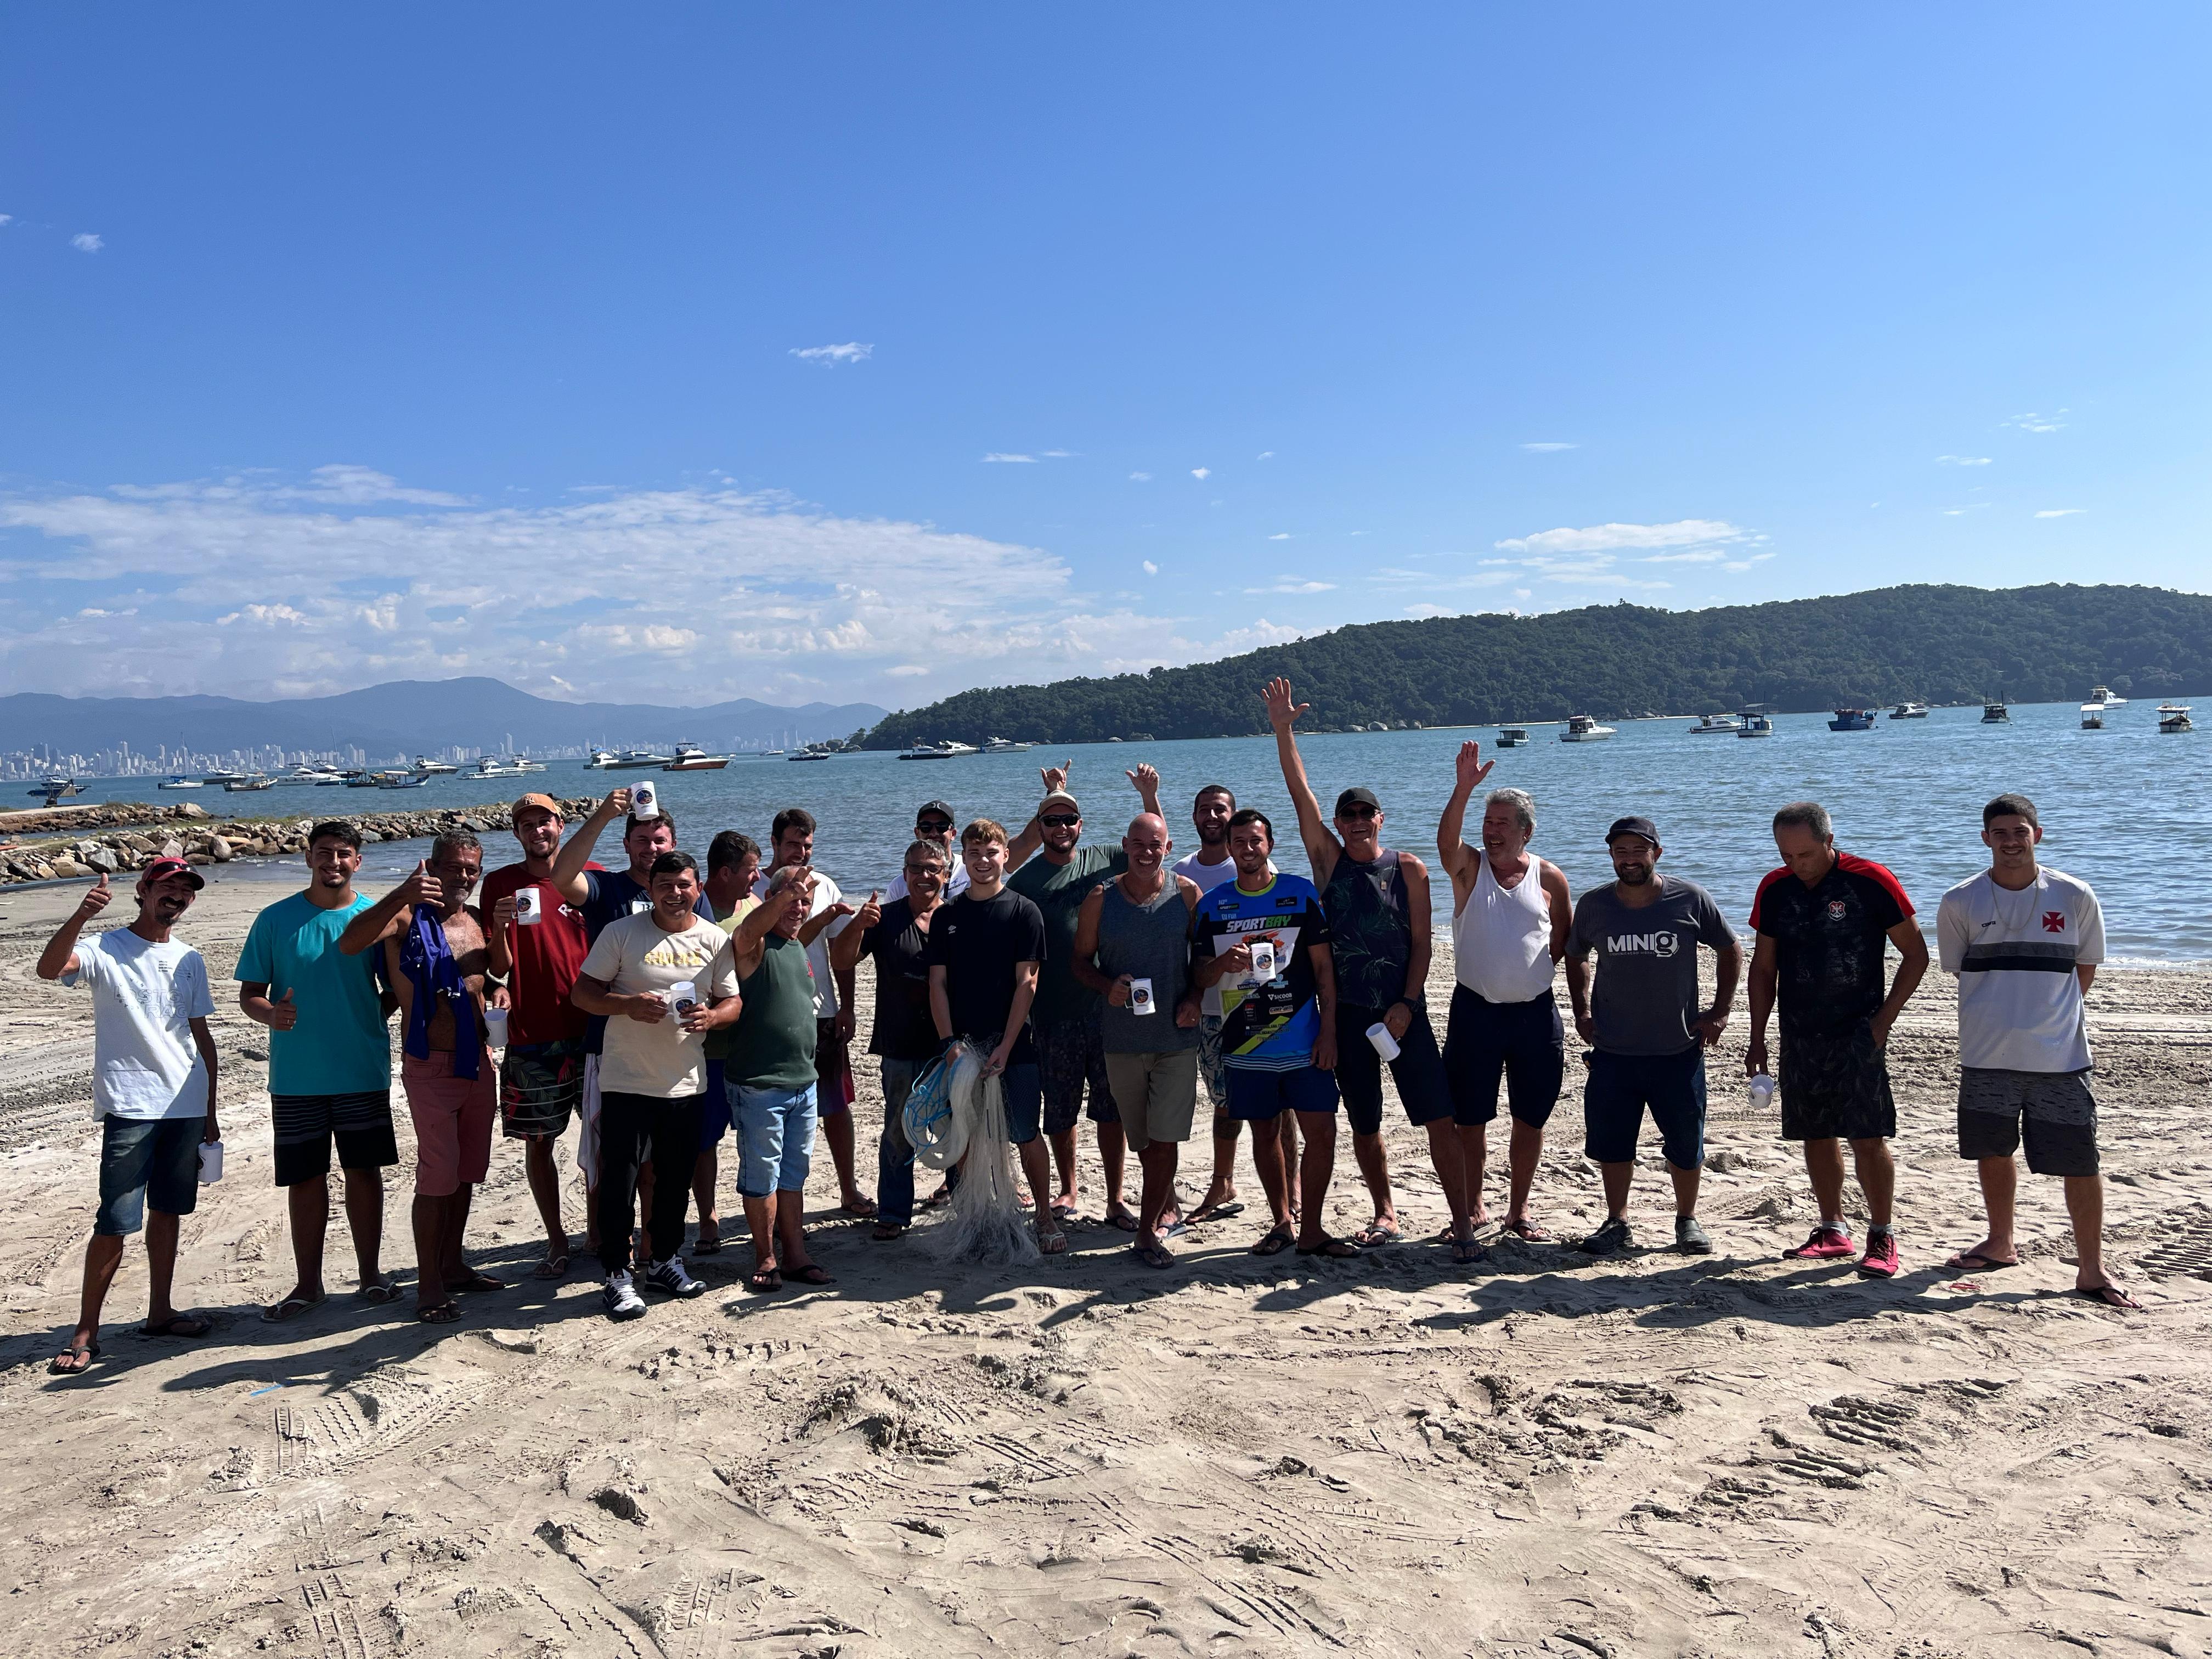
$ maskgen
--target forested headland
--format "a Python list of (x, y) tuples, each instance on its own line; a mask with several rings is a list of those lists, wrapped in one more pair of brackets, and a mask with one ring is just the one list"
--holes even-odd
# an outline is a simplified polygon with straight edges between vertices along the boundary
[(1074, 742), (1240, 735), (1265, 730), (1257, 689), (1274, 674), (1290, 675), (1316, 730), (1384, 724), (1456, 725), (1735, 710), (1757, 703), (1785, 713), (1917, 700), (1940, 705), (1999, 698), (2030, 702), (2085, 698), (2098, 682), (2131, 699), (2157, 699), (2212, 688), (2212, 596), (2142, 586), (2051, 585), (2004, 590), (1915, 584), (1832, 597), (1680, 612), (1622, 604), (1527, 617), (1489, 614), (1363, 624), (1210, 663), (1038, 685), (977, 689), (885, 718), (869, 732), (865, 746), (886, 749), (947, 738)]

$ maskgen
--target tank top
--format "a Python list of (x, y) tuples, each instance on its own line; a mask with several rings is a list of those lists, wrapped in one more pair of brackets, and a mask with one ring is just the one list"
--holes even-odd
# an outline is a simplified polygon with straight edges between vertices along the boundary
[(739, 983), (744, 1008), (734, 1027), (724, 1073), (728, 1081), (747, 1087), (798, 1090), (814, 1083), (817, 1030), (813, 977), (806, 947), (778, 933), (768, 936), (759, 967)]
[(1189, 988), (1190, 915), (1182, 898), (1179, 884), (1171, 876), (1151, 901), (1140, 905), (1127, 898), (1118, 879), (1104, 883), (1096, 958), (1102, 971), (1112, 979), (1124, 974), (1152, 981), (1155, 1012), (1139, 1016), (1129, 1007), (1104, 1004), (1100, 1018), (1104, 1053), (1148, 1054), (1174, 1052), (1194, 1047), (1199, 1031), (1177, 1025), (1175, 1011)]
[(1406, 888), (1398, 851), (1379, 848), (1376, 859), (1364, 862), (1340, 854), (1321, 901), (1328, 922), (1339, 1004), (1364, 1008), (1384, 1007), (1402, 999), (1412, 947)]
[(1452, 923), (1457, 981), (1486, 1000), (1497, 1003), (1523, 1003), (1551, 992), (1554, 968), (1550, 955), (1552, 922), (1537, 859), (1531, 858), (1522, 878), (1510, 890), (1500, 885), (1492, 873), (1487, 854), (1478, 850), (1479, 870), (1473, 891)]

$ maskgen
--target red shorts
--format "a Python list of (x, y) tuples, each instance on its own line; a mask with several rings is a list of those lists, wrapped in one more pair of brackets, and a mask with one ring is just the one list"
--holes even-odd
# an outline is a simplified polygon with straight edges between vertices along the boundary
[(402, 1081), (417, 1142), (416, 1194), (434, 1197), (451, 1196), (464, 1185), (481, 1183), (487, 1176), (493, 1126), (497, 1114), (497, 1071), (488, 1054), (480, 1054), (476, 1080), (455, 1076), (452, 1053), (434, 1051), (425, 1059), (403, 1055)]

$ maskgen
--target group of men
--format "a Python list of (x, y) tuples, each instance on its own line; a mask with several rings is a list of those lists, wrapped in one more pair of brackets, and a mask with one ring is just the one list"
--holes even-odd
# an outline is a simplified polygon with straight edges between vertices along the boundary
[[(538, 1278), (565, 1276), (570, 1244), (554, 1151), (573, 1120), (608, 1315), (642, 1315), (641, 1291), (699, 1295), (682, 1251), (694, 1204), (696, 1253), (721, 1249), (718, 1146), (732, 1132), (757, 1292), (830, 1283), (800, 1225), (817, 1133), (830, 1146), (842, 1208), (895, 1241), (918, 1207), (904, 1101), (954, 1042), (973, 1043), (999, 1085), (1044, 1253), (1062, 1252), (1079, 1200), (1076, 1130), (1088, 1115), (1103, 1164), (1106, 1218), (1154, 1269), (1188, 1228), (1237, 1214), (1237, 1145), (1245, 1124), (1268, 1221), (1253, 1251), (1346, 1258), (1401, 1240), (1382, 1130), (1384, 1068), (1439, 1177), (1455, 1261), (1484, 1259), (1488, 1129), (1503, 1097), (1510, 1121), (1503, 1236), (1549, 1240), (1530, 1203), (1566, 1056), (1553, 973), (1561, 965), (1586, 1064), (1583, 1153), (1601, 1168), (1607, 1218), (1573, 1247), (1595, 1257), (1632, 1246), (1628, 1206), (1643, 1119), (1653, 1121), (1673, 1188), (1676, 1249), (1711, 1249), (1697, 1215), (1710, 1050), (1729, 1022), (1743, 973), (1743, 948), (1710, 893), (1659, 868), (1663, 846), (1650, 818), (1622, 817), (1605, 837), (1615, 879), (1575, 898), (1559, 866), (1531, 853), (1536, 803), (1515, 787), (1488, 792), (1474, 844), (1465, 818), (1495, 765), (1463, 744), (1435, 842), (1449, 882), (1455, 982), (1440, 1044), (1425, 1001), (1431, 951), (1430, 873), (1420, 857), (1384, 843), (1385, 809), (1368, 788), (1344, 788), (1325, 821), (1295, 741), (1299, 705), (1279, 678), (1262, 692), (1312, 880), (1276, 867), (1274, 824), (1218, 784), (1194, 797), (1196, 850), (1176, 860), (1152, 767), (1128, 772), (1141, 807), (1114, 846), (1089, 842), (1067, 766), (1045, 769), (1037, 811), (1018, 832), (926, 802), (893, 883), (856, 904), (813, 861), (814, 818), (796, 806), (775, 815), (768, 853), (734, 830), (714, 837), (703, 879), (665, 808), (641, 812), (617, 788), (570, 835), (558, 803), (527, 794), (512, 810), (521, 859), (485, 875), (477, 837), (458, 829), (380, 901), (356, 892), (362, 836), (342, 821), (311, 830), (308, 886), (257, 917), (235, 969), (242, 1012), (267, 1028), (276, 1182), (288, 1191), (297, 1279), (263, 1317), (282, 1322), (319, 1304), (333, 1151), (366, 1304), (404, 1293), (382, 1267), (383, 1170), (397, 1163), (386, 1021), (402, 1019), (401, 1086), (416, 1133), (416, 1316), (452, 1322), (460, 1296), (503, 1288), (463, 1254), (471, 1191), (487, 1175), (495, 1123), (520, 1142), (547, 1239)], [(1883, 866), (1838, 850), (1826, 811), (1800, 801), (1774, 817), (1779, 857), (1751, 908), (1749, 1075), (1763, 1087), (1776, 1014), (1783, 1138), (1802, 1143), (1819, 1217), (1795, 1259), (1850, 1260), (1869, 1277), (1899, 1272), (1887, 1039), (1929, 963), (1910, 898)], [(1960, 1156), (1978, 1161), (1990, 1231), (1946, 1265), (1975, 1273), (2014, 1266), (2014, 1151), (2065, 1184), (2083, 1295), (2117, 1309), (2136, 1305), (2106, 1273), (2084, 998), (2103, 954), (2102, 918), (2087, 884), (2039, 865), (2034, 805), (2007, 793), (1984, 811), (1990, 867), (1946, 894), (1937, 920), (1942, 966), (1960, 976)], [(80, 938), (112, 897), (104, 877), (46, 945), (38, 972), (94, 991), (101, 1191), (78, 1327), (55, 1370), (88, 1369), (125, 1235), (146, 1226), (154, 1285), (148, 1333), (198, 1337), (208, 1322), (169, 1305), (179, 1216), (192, 1211), (203, 1143), (219, 1146), (206, 963), (171, 935), (203, 878), (174, 858), (146, 866), (129, 927)], [(874, 961), (872, 1035), (884, 1100), (874, 1200), (858, 1186), (850, 1058), (860, 959)], [(1349, 1238), (1323, 1226), (1341, 1106), (1372, 1218)], [(1212, 1171), (1200, 1202), (1185, 1210), (1176, 1185), (1202, 1085), (1212, 1108)], [(1864, 1243), (1851, 1240), (1843, 1211), (1845, 1141), (1869, 1211)], [(622, 869), (592, 861), (600, 836), (620, 818)], [(1715, 955), (1713, 996), (1700, 993), (1699, 948)]]

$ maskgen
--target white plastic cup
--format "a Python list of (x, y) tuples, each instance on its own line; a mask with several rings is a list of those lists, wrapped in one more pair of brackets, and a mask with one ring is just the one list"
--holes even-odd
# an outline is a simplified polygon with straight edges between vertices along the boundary
[(1395, 1060), (1400, 1054), (1400, 1046), (1391, 1035), (1385, 1023), (1378, 1022), (1367, 1028), (1364, 1035), (1383, 1060), (1387, 1061)]
[(1254, 940), (1250, 945), (1252, 963), (1251, 971), (1255, 983), (1267, 983), (1275, 977), (1277, 970), (1276, 948), (1273, 940)]
[(696, 982), (692, 981), (677, 981), (670, 986), (666, 994), (670, 1004), (679, 1017), (689, 1012), (696, 1003)]
[(219, 1140), (211, 1142), (203, 1141), (198, 1146), (198, 1180), (201, 1184), (213, 1184), (221, 1181), (223, 1166), (223, 1144)]
[(493, 1006), (485, 1010), (488, 1047), (503, 1048), (507, 1046), (509, 1009)]
[(533, 926), (541, 922), (543, 915), (538, 887), (527, 886), (518, 890), (514, 895), (514, 920), (519, 925)]
[(650, 818), (659, 815), (655, 786), (648, 781), (638, 783), (631, 787), (630, 817), (636, 818)]
[(1149, 1016), (1157, 1012), (1157, 1005), (1154, 998), (1152, 980), (1148, 977), (1133, 977), (1130, 987), (1129, 1005), (1132, 1013), (1139, 1016)]
[(1751, 1077), (1748, 1085), (1750, 1102), (1755, 1109), (1764, 1110), (1769, 1107), (1776, 1092), (1777, 1085), (1774, 1079), (1764, 1072)]

